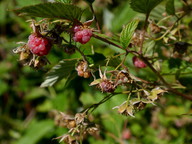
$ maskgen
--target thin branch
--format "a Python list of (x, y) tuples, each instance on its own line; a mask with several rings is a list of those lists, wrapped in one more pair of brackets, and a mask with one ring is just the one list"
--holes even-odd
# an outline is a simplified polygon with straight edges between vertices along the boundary
[(88, 61), (85, 55), (84, 54), (79, 48), (75, 47), (76, 50), (80, 53), (83, 58), (84, 61), (88, 62)]
[(95, 12), (93, 8), (93, 5), (91, 4), (89, 4), (92, 12), (93, 13), (96, 24), (97, 28), (99, 31), (100, 33), (101, 31), (98, 20), (97, 19)]
[(141, 55), (140, 56), (140, 57), (149, 67), (158, 77), (163, 84), (167, 87), (167, 91), (171, 92), (178, 95), (183, 97), (189, 100), (192, 100), (192, 95), (187, 95), (182, 93), (171, 87), (171, 85), (167, 83), (161, 75), (149, 62), (146, 58)]
[(166, 85), (164, 86), (170, 87), (170, 86), (164, 79), (161, 75), (151, 64), (146, 58), (141, 55), (139, 56), (144, 63), (147, 64), (147, 65), (159, 78), (163, 83), (164, 84)]
[[(104, 97), (100, 102), (98, 102), (98, 103), (94, 104), (89, 107), (88, 108), (82, 111), (87, 111), (87, 112), (92, 109), (92, 111), (91, 112), (93, 112), (99, 106), (117, 94), (110, 94)], [(92, 108), (93, 108), (93, 109)]]
[(95, 38), (107, 43), (114, 46), (119, 48), (123, 50), (126, 50), (122, 48), (123, 47), (110, 41), (105, 38), (101, 37), (97, 35), (93, 34), (92, 36)]
[(143, 31), (142, 36), (141, 42), (140, 49), (139, 53), (142, 54), (143, 45), (146, 31), (148, 23), (149, 14), (150, 13), (146, 14), (146, 18), (145, 19)]

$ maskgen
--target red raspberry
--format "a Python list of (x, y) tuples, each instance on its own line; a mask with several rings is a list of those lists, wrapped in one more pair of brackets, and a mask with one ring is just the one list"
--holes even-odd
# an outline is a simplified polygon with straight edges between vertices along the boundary
[(32, 34), (29, 36), (28, 45), (28, 46), (33, 54), (40, 56), (47, 55), (49, 52), (51, 48), (51, 45), (48, 39), (44, 38), (40, 36), (37, 36), (36, 34)]
[[(75, 31), (75, 27), (74, 30), (75, 34), (73, 38), (75, 40), (73, 41), (80, 42), (82, 44), (83, 44), (87, 43), (90, 39), (92, 35), (92, 30), (88, 29), (78, 30), (76, 29)], [(75, 32), (76, 30), (78, 32)]]
[(138, 58), (139, 57), (134, 56), (132, 60), (133, 60), (133, 63), (135, 67), (140, 68), (145, 68), (147, 66), (143, 61)]
[(81, 30), (80, 26), (77, 26), (73, 27), (73, 32), (75, 33)]
[(126, 129), (123, 130), (122, 135), (122, 139), (127, 140), (131, 138), (131, 134), (130, 130), (126, 128)]

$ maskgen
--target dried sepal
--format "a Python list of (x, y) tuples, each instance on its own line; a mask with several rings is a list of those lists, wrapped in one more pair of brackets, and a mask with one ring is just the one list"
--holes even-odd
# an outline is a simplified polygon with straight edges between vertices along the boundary
[(79, 140), (82, 140), (87, 134), (96, 135), (98, 134), (99, 130), (98, 126), (95, 124), (89, 121), (89, 119), (87, 117), (87, 111), (82, 112), (84, 113), (78, 113), (74, 116), (68, 115), (64, 113), (60, 112), (58, 116), (56, 113), (56, 122), (59, 126), (63, 126), (68, 128), (69, 129), (68, 134), (61, 136), (54, 139), (60, 139), (60, 142), (63, 141), (67, 143), (68, 144), (77, 144)]
[(120, 85), (128, 83), (131, 83), (132, 81), (132, 80), (129, 75), (127, 71), (123, 70), (122, 70), (118, 72), (116, 76), (115, 85), (117, 85), (115, 86)]
[(102, 80), (103, 79), (95, 79), (94, 81), (90, 83), (90, 86), (98, 85)]
[(99, 68), (99, 73), (100, 79), (97, 79), (93, 81), (90, 85), (92, 86), (95, 85), (103, 92), (107, 92), (111, 93), (114, 92), (116, 87), (113, 81), (112, 81), (106, 77), (106, 71), (103, 72), (105, 73), (102, 73), (100, 67)]
[(154, 101), (158, 99), (159, 95), (165, 92), (167, 92), (159, 87), (156, 88), (152, 89), (152, 90), (147, 97), (147, 99), (148, 99), (154, 102)]
[(133, 105), (127, 103), (129, 102), (125, 101), (119, 106), (117, 106), (112, 109), (116, 109), (117, 108), (118, 109), (118, 113), (120, 113), (120, 114), (128, 116), (129, 115), (132, 117), (136, 117), (132, 114), (134, 113), (134, 109)]
[(38, 57), (34, 60), (34, 64), (33, 67), (38, 69), (43, 67), (48, 64), (50, 64), (49, 60), (44, 56), (40, 57)]
[(64, 134), (64, 135), (54, 138), (55, 139), (60, 139), (59, 143), (60, 141), (60, 143), (63, 142), (67, 143), (68, 144), (79, 144), (75, 137), (72, 136), (68, 134)]

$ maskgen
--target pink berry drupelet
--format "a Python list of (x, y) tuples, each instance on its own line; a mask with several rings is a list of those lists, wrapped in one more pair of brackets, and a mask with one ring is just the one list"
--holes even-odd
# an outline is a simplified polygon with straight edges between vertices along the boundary
[(140, 68), (145, 68), (147, 66), (143, 61), (138, 58), (139, 57), (134, 56), (132, 60), (133, 60), (133, 63), (135, 67)]
[(31, 52), (36, 55), (41, 56), (47, 55), (48, 54), (50, 50), (52, 45), (51, 44), (49, 40), (41, 36), (38, 36), (38, 35), (34, 33), (30, 35), (28, 41), (28, 46)]
[(87, 28), (83, 29), (80, 28), (80, 26), (75, 26), (73, 30), (74, 31), (74, 35), (73, 40), (77, 42), (80, 42), (82, 44), (86, 44), (91, 38), (92, 34), (92, 30)]

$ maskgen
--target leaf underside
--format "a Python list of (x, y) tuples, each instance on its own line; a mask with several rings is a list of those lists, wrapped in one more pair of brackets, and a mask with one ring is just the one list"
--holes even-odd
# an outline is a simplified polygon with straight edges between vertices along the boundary
[(55, 18), (64, 19), (72, 21), (77, 20), (75, 19), (79, 20), (83, 12), (80, 8), (76, 6), (71, 4), (67, 4), (58, 2), (50, 3), (51, 2), (47, 3), (43, 3), (35, 5), (28, 6), (21, 8), (13, 10), (20, 15), (23, 15), (37, 17), (51, 18)]

